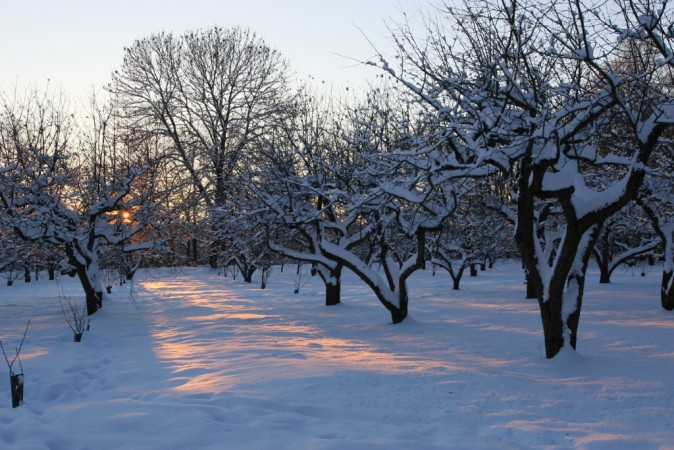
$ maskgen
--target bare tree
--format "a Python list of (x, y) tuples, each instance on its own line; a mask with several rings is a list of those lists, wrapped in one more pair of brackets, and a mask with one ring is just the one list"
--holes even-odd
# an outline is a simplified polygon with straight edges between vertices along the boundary
[(660, 244), (660, 240), (653, 233), (649, 231), (648, 216), (641, 211), (636, 204), (629, 204), (623, 210), (607, 219), (599, 234), (593, 250), (594, 257), (600, 272), (600, 283), (609, 283), (612, 274), (621, 264), (634, 264), (637, 258), (650, 253), (650, 257), (653, 258), (653, 254)]
[(131, 161), (106, 169), (107, 158), (100, 154), (117, 150), (114, 128), (106, 119), (96, 123), (90, 130), (96, 138), (91, 140), (82, 134), (77, 142), (73, 129), (72, 115), (58, 97), (32, 92), (23, 101), (3, 99), (0, 114), (0, 136), (4, 152), (11, 154), (14, 162), (0, 175), (0, 200), (5, 211), (4, 219), (23, 239), (50, 244), (63, 246), (69, 265), (73, 267), (85, 291), (88, 315), (94, 314), (102, 304), (103, 294), (100, 276), (99, 258), (100, 244), (125, 245), (129, 251), (156, 245), (155, 240), (136, 244), (131, 240), (148, 227), (148, 222), (138, 220), (132, 223), (125, 222), (124, 211), (133, 211), (136, 217), (142, 217), (151, 207), (148, 200), (154, 193), (146, 184), (142, 192), (134, 189), (149, 167), (133, 165)]
[(327, 134), (333, 136), (328, 142), (306, 138), (297, 140), (302, 144), (283, 147), (290, 158), (278, 160), (287, 165), (277, 164), (277, 183), (272, 190), (265, 185), (257, 187), (256, 191), (280, 227), (286, 227), (298, 234), (300, 246), (282, 248), (282, 243), (272, 247), (290, 257), (311, 262), (319, 273), (323, 270), (330, 272), (325, 285), (336, 283), (330, 279), (341, 273), (342, 267), (348, 268), (370, 287), (384, 307), (389, 311), (394, 324), (404, 321), (408, 314), (409, 294), (407, 282), (412, 275), (424, 266), (427, 259), (427, 234), (436, 232), (454, 209), (455, 191), (447, 177), (428, 171), (428, 161), (407, 158), (407, 150), (428, 144), (423, 133), (424, 119), (418, 120), (385, 89), (374, 88), (360, 105), (342, 106)]
[[(284, 115), (289, 94), (287, 62), (280, 55), (249, 29), (212, 27), (208, 29), (188, 32), (179, 36), (168, 33), (155, 34), (136, 41), (125, 50), (124, 62), (119, 70), (114, 73), (110, 89), (119, 102), (131, 132), (140, 139), (160, 137), (166, 154), (175, 161), (188, 178), (186, 182), (192, 185), (202, 205), (207, 211), (226, 205), (235, 187), (231, 179), (254, 144), (272, 129), (279, 117)], [(209, 256), (211, 265), (215, 267), (220, 243), (214, 242)], [(210, 220), (211, 225), (217, 228), (217, 221)]]
[[(446, 5), (440, 9), (440, 17), (429, 20), (426, 40), (418, 40), (407, 25), (394, 30), (400, 64), (397, 68), (383, 57), (375, 63), (398, 80), (436, 113), (448, 151), (437, 157), (436, 171), (455, 173), (459, 169), (472, 177), (480, 167), (493, 167), (512, 177), (515, 187), (509, 197), (517, 203), (516, 240), (539, 303), (547, 357), (552, 358), (566, 345), (575, 349), (588, 259), (603, 223), (635, 197), (645, 175), (645, 170), (672, 118), (669, 96), (651, 88), (654, 70), (616, 71), (610, 64), (623, 52), (620, 43), (626, 36), (653, 39), (645, 29), (653, 24), (646, 11), (626, 7), (622, 28), (610, 23), (607, 9), (577, 1), (559, 2), (494, 2), (486, 0), (456, 8)], [(605, 148), (599, 130), (620, 129), (622, 139)], [(663, 54), (667, 54), (669, 34), (662, 34)], [(459, 30), (449, 37), (444, 30)]]

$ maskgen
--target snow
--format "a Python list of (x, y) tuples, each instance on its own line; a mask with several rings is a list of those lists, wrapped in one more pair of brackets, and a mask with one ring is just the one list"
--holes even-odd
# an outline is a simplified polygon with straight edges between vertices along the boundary
[(58, 293), (83, 301), (76, 279), (61, 278), (58, 284), (46, 280), (0, 288), (0, 338), (7, 349), (19, 344), (27, 320), (32, 320), (21, 355), (25, 381), (25, 403), (12, 410), (8, 381), (0, 391), (0, 448), (41, 449), (300, 449), (582, 448), (586, 449), (671, 448), (674, 444), (673, 317), (659, 307), (659, 266), (643, 277), (618, 268), (610, 285), (599, 285), (596, 269), (588, 277), (577, 352), (565, 349), (553, 360), (545, 360), (537, 302), (524, 299), (523, 271), (518, 263), (502, 263), (495, 268), (463, 280), (461, 291), (451, 291), (449, 277), (421, 270), (410, 279), (410, 317), (400, 325), (389, 325), (390, 315), (363, 284), (345, 269), (341, 305), (325, 308), (322, 282), (315, 276), (294, 296), (295, 266), (275, 267), (266, 290), (199, 268), (138, 274), (129, 298), (130, 285), (116, 286), (101, 310), (91, 317), (91, 330), (76, 344), (59, 308)]

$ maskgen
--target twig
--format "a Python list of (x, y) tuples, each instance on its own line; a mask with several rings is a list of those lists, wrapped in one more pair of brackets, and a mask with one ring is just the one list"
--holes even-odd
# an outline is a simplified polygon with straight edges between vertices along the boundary
[[(81, 335), (85, 329), (85, 322), (86, 304), (84, 304), (81, 311), (78, 310), (76, 302), (73, 301), (63, 293), (59, 295), (59, 301), (65, 320), (73, 332), (73, 333)], [(63, 300), (64, 298), (72, 316), (70, 318), (63, 304)]]
[(15, 362), (18, 360), (21, 371), (23, 370), (20, 358), (20, 352), (24, 343), (27, 332), (30, 323), (30, 319), (27, 323), (23, 336), (20, 343), (19, 347), (15, 349), (16, 354), (10, 363), (9, 358), (8, 358), (1, 340), (0, 341), (0, 346), (10, 372), (10, 375), (13, 376), (14, 374), (12, 368)]

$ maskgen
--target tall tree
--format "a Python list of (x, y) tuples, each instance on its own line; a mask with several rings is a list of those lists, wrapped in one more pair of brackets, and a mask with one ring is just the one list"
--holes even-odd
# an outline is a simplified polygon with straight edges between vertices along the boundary
[[(187, 176), (187, 180), (195, 189), (201, 203), (207, 210), (225, 206), (234, 188), (231, 178), (256, 142), (276, 125), (276, 121), (286, 113), (289, 91), (287, 62), (250, 29), (213, 27), (203, 30), (191, 31), (179, 36), (168, 33), (155, 34), (138, 40), (125, 50), (124, 60), (120, 69), (114, 73), (110, 89), (119, 102), (131, 131), (141, 139), (159, 136), (163, 139), (167, 155), (177, 162)], [(219, 242), (214, 242), (210, 257), (211, 266), (216, 264)]]

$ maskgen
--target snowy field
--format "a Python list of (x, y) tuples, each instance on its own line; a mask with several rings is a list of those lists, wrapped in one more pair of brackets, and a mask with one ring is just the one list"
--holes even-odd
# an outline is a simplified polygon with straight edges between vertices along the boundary
[(644, 277), (619, 269), (610, 285), (599, 285), (594, 271), (589, 278), (581, 321), (578, 353), (565, 351), (552, 361), (544, 358), (542, 332), (536, 303), (524, 298), (523, 274), (518, 264), (502, 264), (473, 278), (464, 277), (461, 291), (452, 291), (449, 276), (441, 271), (433, 278), (429, 270), (418, 273), (411, 282), (410, 318), (401, 325), (389, 325), (390, 316), (363, 284), (347, 272), (340, 306), (324, 307), (321, 281), (313, 277), (294, 295), (295, 265), (275, 269), (266, 290), (234, 280), (202, 268), (139, 274), (133, 286), (114, 287), (81, 343), (74, 343), (59, 306), (58, 292), (82, 299), (78, 281), (63, 276), (58, 283), (43, 280), (0, 287), (0, 337), (7, 350), (17, 346), (29, 318), (31, 323), (21, 355), (25, 377), (25, 403), (12, 410), (6, 365), (1, 366), (6, 382), (0, 382), (0, 448), (68, 450), (85, 449), (506, 449), (511, 448), (674, 449), (674, 315), (659, 308), (659, 273), (656, 267)]

